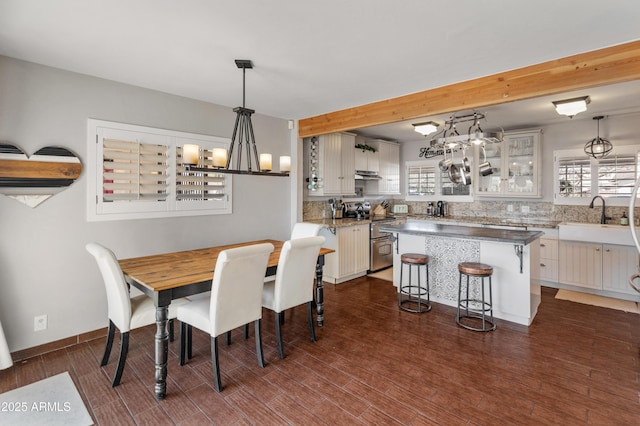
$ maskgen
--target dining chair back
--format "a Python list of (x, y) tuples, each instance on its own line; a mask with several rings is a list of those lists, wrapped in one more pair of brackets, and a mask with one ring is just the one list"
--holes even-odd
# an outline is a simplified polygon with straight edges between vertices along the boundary
[(185, 365), (185, 351), (190, 352), (190, 327), (193, 326), (211, 335), (211, 353), (215, 388), (219, 393), (222, 388), (219, 369), (218, 348), (218, 336), (252, 322), (255, 324), (256, 352), (259, 366), (264, 367), (261, 332), (262, 305), (261, 300), (263, 282), (269, 258), (275, 247), (270, 242), (225, 250), (218, 255), (214, 271), (210, 298), (193, 300), (178, 308), (177, 315), (182, 324), (180, 339), (180, 365)]
[(103, 279), (106, 292), (107, 300), (108, 319), (114, 323), (121, 333), (130, 331), (131, 319), (131, 307), (129, 290), (123, 274), (116, 257), (112, 251), (102, 245), (95, 243), (90, 243), (86, 245), (87, 251), (94, 256)]
[(290, 239), (296, 239), (314, 236), (318, 236), (322, 227), (322, 225), (305, 222), (299, 222), (294, 225), (291, 235)]
[[(88, 243), (85, 248), (95, 259), (103, 279), (107, 297), (107, 307), (109, 324), (104, 354), (100, 366), (107, 365), (112, 347), (116, 327), (120, 333), (120, 348), (119, 359), (112, 383), (112, 387), (119, 386), (126, 361), (128, 351), (129, 335), (130, 330), (152, 324), (156, 322), (156, 308), (152, 299), (144, 295), (131, 298), (128, 285), (114, 253), (109, 249), (97, 243)], [(176, 307), (186, 300), (179, 299), (173, 301), (169, 308), (169, 319), (171, 320), (176, 317)]]
[(308, 322), (311, 341), (315, 341), (315, 332), (312, 313), (313, 307), (313, 291), (317, 260), (321, 246), (325, 242), (325, 238), (321, 236), (316, 236), (289, 240), (284, 243), (279, 260), (275, 281), (264, 284), (262, 295), (262, 306), (275, 312), (276, 339), (280, 358), (284, 358), (284, 353), (282, 339), (282, 313), (286, 310), (305, 303), (307, 304)]

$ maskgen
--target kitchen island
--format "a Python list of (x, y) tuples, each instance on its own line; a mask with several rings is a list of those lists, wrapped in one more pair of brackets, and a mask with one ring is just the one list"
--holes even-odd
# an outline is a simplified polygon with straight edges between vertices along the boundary
[[(497, 318), (529, 326), (534, 319), (540, 302), (540, 283), (531, 279), (530, 261), (532, 257), (532, 252), (539, 250), (539, 238), (545, 233), (538, 231), (499, 229), (447, 224), (417, 220), (409, 220), (403, 225), (383, 225), (380, 230), (393, 233), (396, 237), (394, 259), (394, 285), (399, 286), (400, 268), (400, 254), (411, 252), (428, 254), (432, 258), (429, 266), (430, 274), (430, 293), (431, 301), (456, 307), (459, 277), (457, 266), (461, 262), (481, 262), (493, 266), (492, 286), (494, 315)], [(423, 269), (421, 278), (424, 282), (425, 277)]]

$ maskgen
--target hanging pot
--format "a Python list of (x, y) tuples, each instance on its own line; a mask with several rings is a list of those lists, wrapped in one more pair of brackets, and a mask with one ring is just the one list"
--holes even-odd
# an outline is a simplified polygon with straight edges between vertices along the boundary
[(448, 169), (448, 173), (450, 181), (455, 184), (460, 184), (462, 180), (462, 172), (459, 167), (455, 164), (450, 164)]
[(451, 182), (455, 184), (460, 184), (462, 180), (462, 175), (463, 171), (460, 166), (454, 162), (453, 161), (453, 149), (452, 147), (451, 158), (452, 163), (449, 165), (448, 170), (448, 175)]
[(490, 162), (487, 161), (486, 156), (486, 152), (484, 144), (482, 147), (483, 157), (483, 161), (482, 163), (478, 165), (478, 169), (481, 176), (487, 176), (493, 174), (493, 169), (490, 163)]
[(466, 155), (466, 147), (463, 147), (463, 152), (462, 167), (462, 171), (469, 173), (471, 170), (470, 163)]
[(446, 156), (446, 147), (445, 145), (443, 154), (443, 158), (439, 163), (439, 168), (444, 172), (448, 171), (451, 164), (452, 164), (453, 160), (451, 159), (447, 159)]

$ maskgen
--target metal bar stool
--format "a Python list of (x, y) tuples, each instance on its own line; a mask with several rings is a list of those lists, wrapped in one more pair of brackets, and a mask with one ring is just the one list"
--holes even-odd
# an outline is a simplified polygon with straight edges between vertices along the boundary
[[(463, 262), (458, 264), (459, 275), (458, 302), (458, 306), (456, 322), (462, 327), (470, 330), (483, 332), (496, 330), (493, 316), (492, 301), (491, 278), (493, 271), (493, 267), (486, 264), (475, 262)], [(479, 280), (481, 288), (481, 299), (470, 298), (469, 293), (470, 277), (474, 277)], [(472, 322), (477, 319), (481, 319), (481, 326), (469, 325), (470, 321), (461, 321), (465, 318), (472, 319)], [(466, 276), (466, 298), (462, 299), (463, 275)], [(488, 278), (489, 290), (488, 302), (485, 298), (485, 278)]]
[[(429, 269), (428, 265), (430, 260), (429, 256), (425, 254), (411, 253), (401, 254), (400, 284), (398, 294), (398, 304), (399, 308), (409, 312), (421, 313), (430, 311), (431, 309), (429, 290)], [(417, 285), (412, 284), (411, 276), (412, 266), (416, 266), (418, 274)], [(404, 265), (409, 265), (409, 277), (408, 284), (403, 283), (403, 275)], [(421, 284), (420, 275), (420, 266), (424, 266), (426, 270), (426, 282), (424, 286)], [(426, 303), (421, 297), (426, 295)]]

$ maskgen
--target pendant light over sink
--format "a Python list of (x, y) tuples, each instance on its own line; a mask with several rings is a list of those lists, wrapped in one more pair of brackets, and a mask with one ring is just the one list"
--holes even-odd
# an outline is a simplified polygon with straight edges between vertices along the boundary
[(600, 120), (604, 118), (604, 116), (597, 116), (592, 118), (597, 121), (597, 137), (586, 143), (584, 147), (584, 150), (586, 154), (596, 159), (600, 159), (605, 157), (613, 150), (613, 146), (611, 142), (605, 139), (599, 137), (599, 124)]
[[(198, 167), (198, 161), (200, 157), (200, 147), (192, 144), (184, 144), (182, 151), (182, 159), (188, 171), (258, 175), (265, 176), (289, 176), (291, 161), (289, 156), (280, 156), (280, 172), (272, 172), (272, 155), (268, 153), (258, 153), (251, 118), (255, 110), (245, 107), (245, 79), (246, 69), (253, 69), (252, 61), (236, 59), (235, 63), (238, 68), (242, 69), (243, 75), (243, 94), (242, 107), (237, 107), (232, 110), (237, 114), (231, 142), (228, 153), (226, 149), (220, 148), (214, 148), (211, 154), (212, 167)], [(246, 169), (242, 169), (243, 164), (242, 149), (246, 149)], [(232, 168), (233, 153), (237, 142), (237, 160)], [(259, 170), (253, 169), (254, 164)]]

